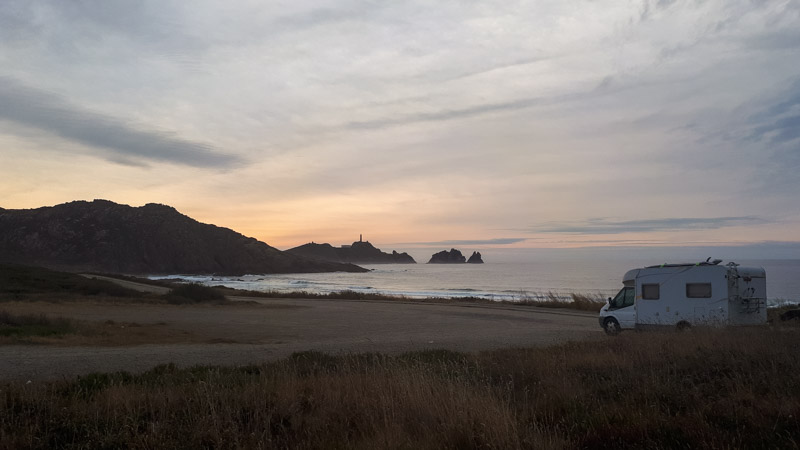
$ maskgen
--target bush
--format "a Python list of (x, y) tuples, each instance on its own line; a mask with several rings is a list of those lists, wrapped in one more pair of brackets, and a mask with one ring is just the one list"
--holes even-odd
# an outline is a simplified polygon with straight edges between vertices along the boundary
[(51, 336), (67, 334), (76, 331), (71, 321), (64, 318), (49, 318), (43, 314), (37, 315), (15, 315), (5, 311), (0, 311), (0, 336), (28, 337), (33, 336)]
[(169, 303), (176, 304), (201, 303), (222, 303), (226, 301), (225, 296), (220, 292), (214, 288), (195, 283), (189, 283), (177, 286), (164, 296)]

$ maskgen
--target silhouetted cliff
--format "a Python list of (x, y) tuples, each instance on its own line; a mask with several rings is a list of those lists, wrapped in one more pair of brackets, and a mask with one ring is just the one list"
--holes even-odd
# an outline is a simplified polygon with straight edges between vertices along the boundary
[(92, 202), (79, 201), (48, 207), (25, 210), (0, 210), (0, 262), (35, 265), (70, 271), (93, 271), (135, 274), (215, 274), (226, 275), (347, 271), (352, 272), (367, 271), (359, 266), (316, 261), (283, 252), (253, 238), (246, 237), (229, 229), (201, 223), (165, 205), (151, 203), (141, 207), (133, 207), (104, 200), (96, 200)]
[(367, 241), (358, 241), (353, 243), (350, 247), (334, 247), (327, 243), (323, 244), (309, 243), (287, 250), (286, 252), (297, 255), (324, 261), (342, 262), (360, 264), (381, 264), (390, 263), (403, 264), (407, 263), (412, 264), (416, 263), (415, 259), (406, 253), (399, 253), (394, 250), (391, 254), (383, 252)]

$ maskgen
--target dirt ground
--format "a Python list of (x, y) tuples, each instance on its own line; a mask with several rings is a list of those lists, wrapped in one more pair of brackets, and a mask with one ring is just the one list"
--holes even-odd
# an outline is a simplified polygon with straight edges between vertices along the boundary
[(595, 314), (527, 307), (463, 304), (433, 304), (393, 301), (351, 301), (345, 300), (232, 298), (240, 302), (224, 305), (116, 304), (80, 302), (7, 302), (0, 304), (0, 308), (14, 314), (39, 314), (74, 319), (96, 331), (34, 344), (0, 344), (0, 380), (31, 380), (54, 379), (101, 371), (143, 371), (159, 364), (174, 363), (180, 366), (205, 365), (242, 365), (259, 363), (287, 356), (296, 351), (315, 350), (332, 353), (347, 352), (398, 352), (428, 349), (447, 349), (459, 351), (475, 351), (498, 348), (545, 345), (571, 340), (603, 337)]

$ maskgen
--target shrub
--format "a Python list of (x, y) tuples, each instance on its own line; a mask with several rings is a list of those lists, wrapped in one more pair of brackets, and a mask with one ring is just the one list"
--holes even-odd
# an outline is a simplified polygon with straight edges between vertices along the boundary
[(43, 314), (37, 315), (15, 315), (5, 311), (0, 311), (0, 336), (28, 337), (33, 336), (50, 336), (67, 334), (76, 331), (71, 321), (64, 318), (49, 318)]
[(226, 301), (225, 296), (220, 292), (214, 288), (195, 283), (189, 283), (180, 285), (174, 288), (168, 293), (163, 296), (169, 303), (176, 304), (201, 303), (222, 303)]

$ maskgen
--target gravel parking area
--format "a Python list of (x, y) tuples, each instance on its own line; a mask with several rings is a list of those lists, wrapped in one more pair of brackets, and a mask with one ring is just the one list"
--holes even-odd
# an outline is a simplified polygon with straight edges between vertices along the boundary
[[(287, 356), (296, 351), (315, 350), (334, 353), (345, 352), (381, 352), (392, 353), (428, 349), (447, 349), (459, 351), (476, 351), (499, 348), (547, 345), (571, 340), (602, 337), (595, 314), (538, 308), (499, 305), (451, 304), (433, 304), (393, 301), (359, 301), (304, 299), (268, 299), (234, 298), (239, 304), (207, 306), (131, 304), (17, 302), (0, 304), (0, 309), (15, 313), (41, 313), (92, 322), (111, 321), (168, 327), (173, 334), (172, 343), (106, 347), (94, 346), (0, 345), (0, 380), (30, 380), (53, 379), (100, 371), (143, 371), (159, 364), (174, 363), (180, 366), (225, 364), (242, 365), (259, 363)], [(174, 335), (186, 335), (186, 342), (175, 342)]]

